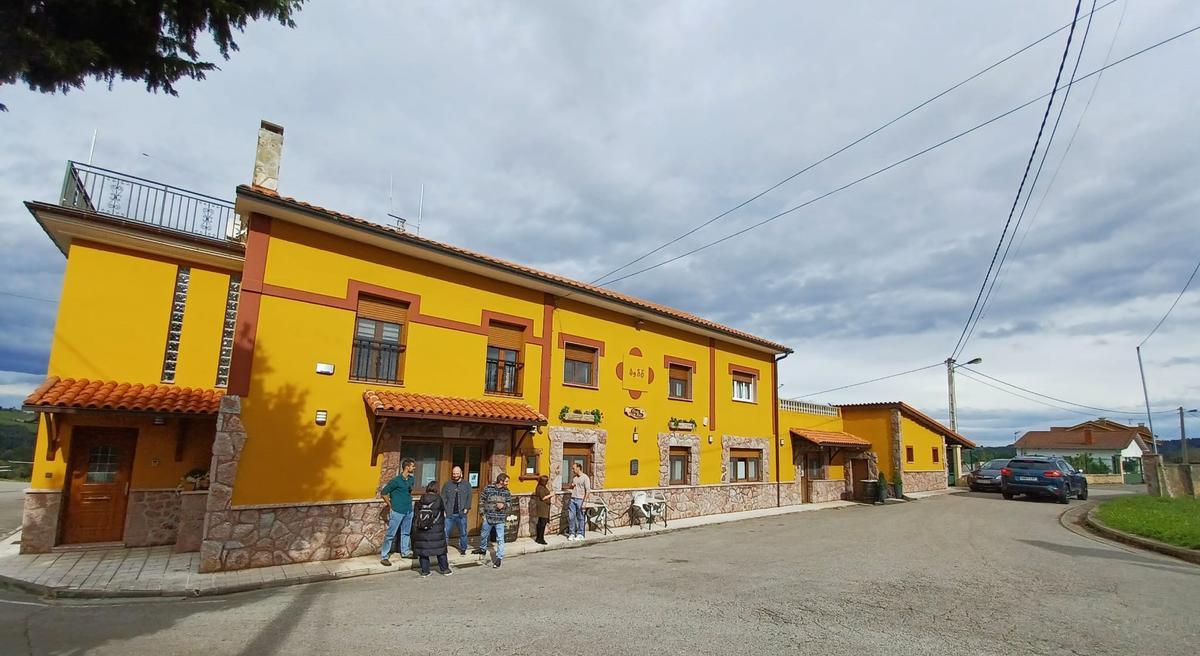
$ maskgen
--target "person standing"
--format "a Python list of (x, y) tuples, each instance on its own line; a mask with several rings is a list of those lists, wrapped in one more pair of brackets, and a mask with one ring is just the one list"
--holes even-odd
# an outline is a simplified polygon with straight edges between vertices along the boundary
[(437, 481), (431, 481), (426, 487), (424, 493), (414, 505), (413, 520), (413, 551), (419, 558), (420, 576), (424, 578), (430, 576), (430, 557), (436, 557), (440, 574), (447, 576), (452, 574), (447, 558), (446, 523), (446, 513), (442, 497), (438, 493)]
[(468, 549), (468, 535), (467, 514), (470, 509), (471, 503), (472, 489), (468, 481), (464, 480), (462, 467), (454, 466), (451, 471), (451, 480), (447, 481), (442, 489), (441, 494), (446, 513), (445, 523), (445, 539), (448, 544), (453, 529), (457, 526), (459, 533), (459, 553), (465, 555)]
[(533, 513), (536, 518), (536, 535), (535, 542), (543, 545), (548, 544), (545, 540), (545, 530), (550, 518), (550, 513), (552, 494), (548, 486), (548, 476), (543, 475), (539, 477), (532, 502)]
[(394, 552), (392, 548), (398, 531), (400, 535), (400, 553), (402, 558), (410, 558), (412, 554), (410, 546), (412, 517), (412, 490), (414, 482), (415, 462), (412, 458), (406, 458), (401, 461), (400, 474), (389, 481), (380, 492), (389, 510), (387, 530), (381, 550), (381, 565), (390, 566), (390, 554)]
[(592, 488), (590, 477), (584, 473), (581, 465), (577, 462), (571, 465), (573, 475), (571, 497), (569, 504), (569, 513), (568, 540), (583, 540), (586, 532), (586, 516), (584, 512), (584, 506)]
[(512, 496), (508, 488), (509, 475), (502, 473), (496, 477), (495, 483), (486, 487), (480, 496), (480, 510), (483, 514), (479, 546), (473, 553), (486, 555), (488, 535), (494, 527), (496, 534), (496, 543), (495, 556), (491, 563), (492, 568), (500, 568), (503, 559), (505, 546), (505, 531), (507, 518), (512, 501)]

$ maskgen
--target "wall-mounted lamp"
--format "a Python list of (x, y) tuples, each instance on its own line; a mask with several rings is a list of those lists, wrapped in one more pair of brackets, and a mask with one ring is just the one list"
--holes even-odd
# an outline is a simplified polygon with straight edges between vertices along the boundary
[(779, 441), (779, 446), (782, 447), (785, 445), (785, 442), (783, 438), (780, 438)]
[(711, 444), (713, 443), (713, 436), (710, 434), (708, 437), (708, 443)]
[(317, 374), (324, 375), (332, 375), (336, 369), (332, 363), (328, 363), (318, 362), (315, 370)]
[(632, 438), (633, 442), (636, 443), (639, 441), (639, 436), (636, 426), (633, 431)]
[(322, 426), (326, 424), (328, 419), (328, 412), (325, 410), (317, 410), (315, 417), (315, 423)]

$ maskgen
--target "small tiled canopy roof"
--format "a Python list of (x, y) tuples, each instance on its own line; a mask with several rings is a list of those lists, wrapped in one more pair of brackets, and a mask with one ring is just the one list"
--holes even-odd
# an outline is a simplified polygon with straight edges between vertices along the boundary
[(23, 408), (30, 411), (47, 412), (61, 412), (75, 410), (149, 412), (161, 414), (210, 415), (217, 414), (224, 391), (215, 389), (191, 388), (168, 385), (131, 383), (83, 379), (62, 378), (51, 376), (24, 401)]
[(790, 428), (789, 432), (794, 437), (805, 440), (819, 447), (831, 447), (857, 449), (868, 449), (872, 446), (869, 441), (849, 433), (837, 431), (825, 431), (796, 428)]
[(364, 394), (364, 402), (376, 417), (399, 417), (456, 420), (524, 426), (547, 424), (546, 418), (525, 404), (513, 402), (459, 398), (395, 392), (384, 390), (366, 390)]

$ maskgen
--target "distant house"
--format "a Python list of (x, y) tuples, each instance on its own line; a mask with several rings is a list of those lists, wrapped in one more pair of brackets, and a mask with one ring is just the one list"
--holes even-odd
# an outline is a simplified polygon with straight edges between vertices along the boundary
[(1144, 453), (1149, 453), (1149, 431), (1144, 426), (1132, 427), (1105, 419), (1086, 422), (1072, 427), (1053, 427), (1045, 431), (1030, 431), (1021, 436), (1015, 444), (1018, 455), (1048, 455), (1068, 457), (1087, 456), (1091, 461), (1104, 463), (1115, 474), (1124, 474), (1126, 459), (1140, 459)]

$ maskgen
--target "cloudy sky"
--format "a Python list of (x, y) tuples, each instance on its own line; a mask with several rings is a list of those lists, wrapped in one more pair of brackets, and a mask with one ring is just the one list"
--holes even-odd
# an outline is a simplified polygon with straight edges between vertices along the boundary
[[(280, 192), (363, 217), (386, 218), (390, 178), (395, 182), (391, 212), (415, 217), (420, 185), (426, 186), (421, 234), (590, 281), (795, 172), (980, 69), (1070, 21), (1074, 2), (838, 2), (522, 3), (310, 2), (292, 30), (270, 23), (252, 25), (238, 40), (242, 49), (203, 82), (181, 82), (178, 97), (149, 94), (137, 83), (95, 84), (65, 95), (41, 95), (13, 86), (0, 88), (9, 112), (0, 116), (0, 405), (15, 405), (45, 371), (64, 261), (21, 204), (56, 199), (66, 159), (86, 160), (96, 130), (95, 164), (227, 198), (250, 177), (258, 121), (264, 118), (286, 126)], [(959, 376), (960, 428), (987, 443), (1010, 443), (1014, 432), (1104, 415), (1136, 420), (1142, 401), (1134, 348), (1169, 307), (1200, 257), (1199, 76), (1200, 32), (1107, 70), (1084, 113), (1096, 76), (1076, 86), (991, 305), (959, 360), (983, 357), (979, 372), (1067, 401), (1126, 412), (1095, 412), (1043, 399), (1051, 408)], [(796, 352), (781, 364), (782, 397), (798, 396), (940, 362), (950, 354), (971, 309), (1022, 174), (1045, 104), (1044, 100), (920, 158), (711, 249), (616, 283), (616, 289), (679, 307), (791, 345)], [(634, 267), (632, 271), (708, 243), (880, 168), (1050, 91), (1066, 37), (1064, 31), (877, 135)], [(1096, 13), (1082, 58), (1081, 74), (1114, 60), (1200, 23), (1200, 3), (1121, 0)], [(1200, 406), (1199, 282), (1143, 349), (1154, 407)], [(947, 414), (945, 370), (936, 368), (807, 399), (825, 403), (904, 399), (939, 418)], [(1160, 435), (1177, 436), (1177, 419), (1155, 415)]]

